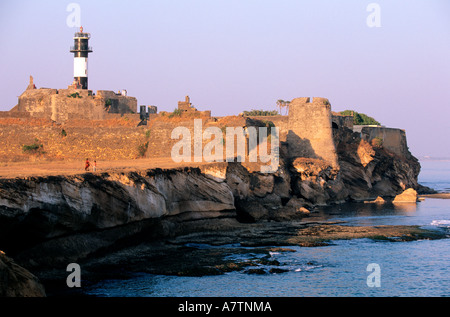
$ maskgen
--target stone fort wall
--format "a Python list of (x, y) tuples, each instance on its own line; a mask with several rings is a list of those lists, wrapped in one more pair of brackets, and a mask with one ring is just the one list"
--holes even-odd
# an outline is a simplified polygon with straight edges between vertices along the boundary
[[(138, 147), (147, 141), (146, 130), (145, 126), (136, 127), (139, 121), (138, 115), (134, 115), (106, 119), (107, 120), (90, 120), (78, 119), (64, 125), (57, 124), (46, 118), (0, 118), (0, 163), (10, 162), (36, 160), (83, 160), (87, 158), (101, 160), (135, 159), (140, 157)], [(24, 146), (30, 146), (34, 144), (43, 145), (36, 153), (22, 151)]]
[(401, 157), (408, 157), (412, 154), (409, 151), (407, 144), (406, 132), (402, 129), (392, 128), (377, 126), (375, 127), (362, 127), (361, 132), (361, 138), (365, 140), (370, 143), (377, 138), (381, 140), (381, 146), (390, 152), (395, 154)]
[[(110, 91), (98, 91), (96, 96), (90, 90), (52, 89), (41, 89), (29, 88), (20, 96), (18, 105), (8, 112), (0, 112), (0, 160), (4, 162), (13, 161), (25, 161), (37, 157), (50, 160), (83, 160), (87, 157), (100, 160), (135, 159), (141, 157), (166, 157), (170, 159), (172, 147), (180, 140), (171, 138), (172, 130), (183, 125), (190, 131), (192, 138), (191, 146), (192, 158), (194, 153), (194, 119), (202, 119), (202, 129), (212, 126), (220, 128), (224, 132), (229, 127), (266, 126), (268, 120), (280, 129), (280, 140), (292, 160), (299, 157), (323, 161), (334, 168), (338, 168), (338, 163), (335, 145), (333, 138), (333, 130), (342, 127), (353, 129), (352, 117), (337, 115), (331, 112), (330, 102), (325, 98), (296, 98), (290, 102), (289, 116), (268, 116), (252, 117), (234, 116), (219, 118), (211, 117), (211, 111), (197, 111), (188, 98), (179, 104), (179, 112), (175, 117), (165, 112), (147, 114), (146, 122), (142, 126), (142, 116), (130, 110), (138, 108), (136, 98), (120, 95)], [(368, 129), (364, 128), (360, 135), (369, 141), (377, 137), (383, 138), (383, 147), (397, 154), (406, 153), (407, 147), (405, 133), (394, 129)], [(43, 144), (40, 153), (32, 155), (23, 151), (23, 145)], [(212, 140), (202, 138), (202, 149)], [(105, 110), (106, 100), (110, 100), (108, 106)], [(73, 97), (74, 91), (79, 93)]]
[(106, 119), (108, 114), (114, 114), (137, 113), (137, 98), (126, 96), (109, 91), (98, 91), (96, 96), (91, 90), (73, 89), (53, 89), (43, 88), (37, 89), (33, 88), (29, 88), (22, 93), (19, 97), (17, 106), (8, 112), (1, 112), (0, 117), (9, 117), (13, 116), (20, 117), (26, 117), (47, 118), (58, 123), (62, 123), (75, 119), (98, 120)]
[(327, 98), (321, 98), (296, 98), (291, 101), (289, 108), (289, 115), (287, 137), (289, 155), (291, 158), (300, 157), (323, 160), (334, 167), (338, 167), (338, 162), (336, 148), (333, 139), (331, 106)]

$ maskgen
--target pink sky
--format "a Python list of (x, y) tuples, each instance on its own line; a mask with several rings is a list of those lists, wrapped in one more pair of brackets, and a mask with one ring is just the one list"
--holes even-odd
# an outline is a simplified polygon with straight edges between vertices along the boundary
[[(89, 56), (89, 88), (93, 90), (126, 90), (142, 104), (158, 106), (159, 110), (172, 111), (185, 95), (189, 95), (193, 104), (200, 110), (211, 109), (214, 116), (233, 115), (249, 109), (274, 110), (278, 99), (290, 100), (302, 96), (329, 98), (334, 111), (351, 109), (368, 114), (387, 126), (406, 129), (409, 148), (415, 156), (450, 156), (450, 1), (410, 0), (369, 1), (355, 0), (341, 1), (249, 0), (91, 1), (4, 1), (0, 1), (0, 26), (1, 44), (0, 110), (10, 110), (17, 102), (17, 98), (27, 86), (29, 75), (34, 75), (36, 87), (65, 88), (71, 83), (73, 74), (73, 56), (69, 51), (76, 28), (67, 26), (67, 5), (72, 2), (80, 5), (81, 21), (85, 31), (92, 33), (90, 44), (95, 51)], [(381, 27), (368, 27), (366, 20), (371, 13), (366, 10), (370, 3), (379, 4)]]

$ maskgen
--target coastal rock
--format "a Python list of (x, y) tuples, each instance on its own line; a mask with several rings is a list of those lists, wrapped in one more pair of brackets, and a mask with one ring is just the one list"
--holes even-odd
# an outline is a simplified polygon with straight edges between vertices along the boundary
[(237, 214), (238, 220), (242, 222), (254, 222), (262, 220), (267, 220), (269, 216), (269, 212), (267, 208), (265, 208), (262, 204), (257, 201), (250, 201), (246, 200), (242, 201), (238, 200), (236, 202)]
[[(0, 180), (0, 246), (8, 251), (25, 249), (50, 239), (86, 232), (115, 228), (128, 224), (150, 219), (158, 219), (162, 217), (178, 217), (184, 221), (230, 217), (235, 218), (234, 196), (226, 183), (216, 181), (202, 174), (199, 169), (185, 169), (163, 170), (156, 169), (147, 171), (121, 173), (87, 174), (67, 176), (58, 176), (8, 180)], [(99, 247), (105, 247), (104, 241), (91, 241), (92, 245), (98, 242)], [(80, 245), (80, 248), (96, 249)]]
[(250, 188), (255, 196), (260, 197), (264, 197), (271, 193), (273, 193), (272, 192), (274, 188), (274, 179), (273, 175), (262, 175), (257, 173), (253, 173), (251, 174), (250, 183)]
[(383, 197), (378, 196), (374, 201), (371, 201), (371, 203), (382, 204), (384, 204), (386, 202), (385, 199), (381, 198)]
[(375, 155), (375, 151), (373, 147), (367, 142), (365, 140), (361, 140), (359, 143), (356, 153), (360, 163), (365, 167), (372, 161)]
[(38, 278), (22, 267), (16, 264), (13, 259), (9, 258), (0, 251), (0, 297), (45, 297), (46, 295), (45, 289), (38, 279)]
[(402, 193), (398, 195), (394, 198), (393, 203), (413, 203), (417, 202), (417, 191), (411, 188), (407, 189)]
[(380, 147), (373, 147), (349, 129), (334, 129), (339, 166), (333, 165), (319, 158), (292, 158), (286, 155), (289, 151), (281, 151), (280, 165), (276, 173), (261, 173), (259, 169), (236, 162), (227, 162), (189, 168), (160, 169), (129, 171), (114, 171), (103, 173), (8, 179), (0, 179), (0, 247), (6, 250), (21, 265), (28, 269), (74, 262), (98, 253), (138, 241), (168, 237), (206, 229), (216, 231), (227, 230), (243, 223), (291, 221), (307, 217), (315, 206), (355, 200), (368, 201), (378, 196), (392, 197), (402, 192), (406, 188), (418, 188), (417, 177), (421, 166), (414, 157), (406, 154), (400, 157)]
[(394, 196), (400, 193), (406, 188), (420, 188), (417, 180), (420, 170), (420, 163), (406, 148), (397, 153), (390, 152), (387, 148), (374, 146), (362, 139), (359, 134), (345, 128), (333, 130), (340, 167), (339, 176), (348, 191), (350, 200), (362, 201), (372, 199), (378, 196)]

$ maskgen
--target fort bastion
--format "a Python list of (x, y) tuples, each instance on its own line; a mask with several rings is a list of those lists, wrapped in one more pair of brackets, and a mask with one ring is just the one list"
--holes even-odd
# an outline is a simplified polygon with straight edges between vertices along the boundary
[[(296, 98), (291, 101), (288, 115), (266, 116), (245, 116), (213, 117), (210, 110), (200, 111), (192, 105), (190, 98), (186, 96), (184, 101), (178, 102), (177, 112), (171, 113), (163, 111), (158, 112), (155, 106), (139, 106), (136, 98), (127, 95), (126, 91), (117, 92), (99, 89), (95, 95), (92, 90), (82, 89), (73, 85), (65, 89), (36, 88), (31, 76), (30, 82), (26, 89), (18, 98), (18, 104), (9, 111), (0, 111), (0, 160), (5, 162), (41, 159), (46, 160), (82, 160), (89, 156), (100, 160), (123, 159), (132, 159), (142, 157), (170, 157), (172, 146), (178, 141), (171, 139), (171, 133), (177, 126), (184, 126), (194, 133), (193, 118), (201, 119), (203, 128), (216, 126), (222, 129), (229, 127), (260, 127), (267, 126), (268, 122), (279, 128), (281, 142), (291, 159), (298, 157), (322, 160), (327, 164), (338, 169), (339, 165), (333, 133), (334, 129), (350, 129), (369, 142), (375, 138), (381, 138), (387, 149), (399, 156), (408, 152), (404, 130), (381, 127), (363, 127), (353, 126), (352, 116), (343, 116), (331, 111), (331, 103), (327, 98), (313, 97)], [(23, 151), (25, 145), (38, 144), (42, 150), (32, 155)]]

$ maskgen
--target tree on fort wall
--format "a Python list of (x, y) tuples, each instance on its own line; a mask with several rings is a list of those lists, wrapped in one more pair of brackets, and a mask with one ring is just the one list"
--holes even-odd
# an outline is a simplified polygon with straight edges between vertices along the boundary
[(279, 109), (280, 114), (282, 114), (282, 110), (284, 107), (285, 111), (285, 115), (287, 115), (289, 111), (289, 109), (290, 101), (286, 101), (281, 99), (278, 99), (276, 103)]
[(274, 110), (272, 111), (260, 110), (256, 110), (252, 109), (251, 111), (243, 111), (244, 116), (275, 116), (279, 115), (278, 111)]
[(365, 114), (356, 112), (357, 111), (351, 110), (347, 110), (339, 112), (339, 114), (348, 116), (352, 116), (353, 114), (353, 124), (356, 125), (382, 125), (378, 121), (371, 117)]

